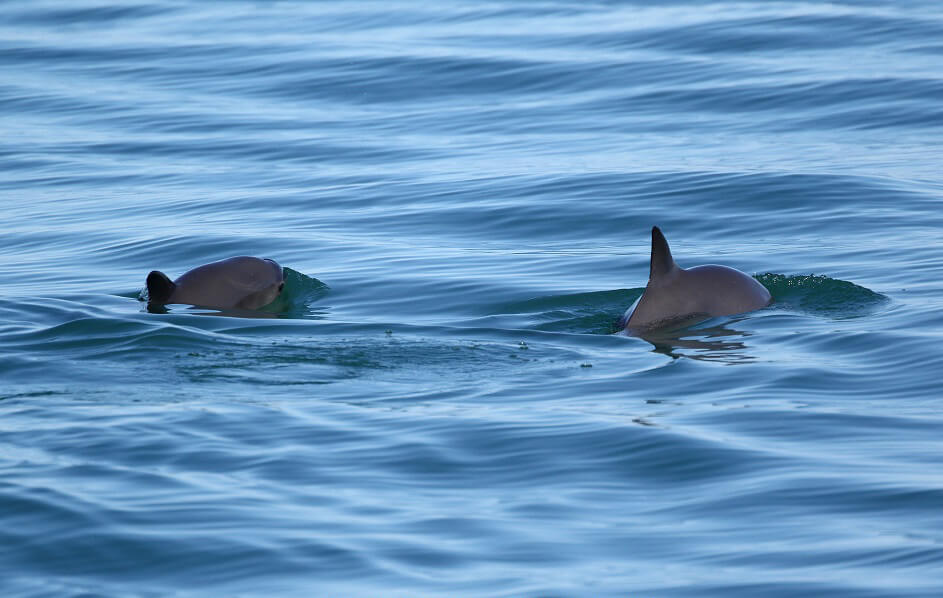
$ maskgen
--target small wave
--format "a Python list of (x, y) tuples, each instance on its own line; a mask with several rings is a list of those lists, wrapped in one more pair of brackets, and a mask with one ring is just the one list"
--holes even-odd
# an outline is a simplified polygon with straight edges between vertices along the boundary
[(287, 267), (283, 267), (285, 286), (283, 291), (277, 299), (260, 310), (267, 313), (276, 314), (280, 317), (300, 318), (313, 315), (311, 304), (327, 295), (330, 289), (328, 285), (317, 278), (311, 277)]
[(798, 310), (808, 313), (836, 319), (847, 319), (865, 316), (873, 313), (890, 300), (886, 296), (850, 282), (831, 278), (823, 275), (790, 275), (766, 273), (756, 277), (773, 295), (774, 305)]

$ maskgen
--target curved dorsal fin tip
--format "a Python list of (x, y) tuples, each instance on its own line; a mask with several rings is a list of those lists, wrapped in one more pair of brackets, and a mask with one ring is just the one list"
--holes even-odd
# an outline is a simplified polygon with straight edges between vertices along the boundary
[(148, 292), (148, 298), (150, 303), (158, 303), (163, 304), (167, 302), (172, 294), (176, 285), (162, 272), (156, 270), (149, 273), (146, 280), (146, 285)]
[(650, 263), (650, 281), (665, 275), (675, 268), (675, 264), (667, 241), (661, 231), (657, 226), (653, 226), (652, 231), (652, 243)]

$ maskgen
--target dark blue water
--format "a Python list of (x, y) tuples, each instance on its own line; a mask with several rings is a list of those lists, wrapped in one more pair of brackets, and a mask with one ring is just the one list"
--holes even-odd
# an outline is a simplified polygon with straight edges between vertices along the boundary
[[(943, 349), (943, 169), (943, 8), (936, 2), (345, 2), (5, 2), (0, 13), (0, 591), (3, 596), (554, 597), (927, 597), (943, 595)], [(651, 226), (663, 228), (678, 264), (723, 263), (757, 276), (776, 299), (770, 308), (645, 338), (614, 334), (616, 321), (646, 286)], [(235, 314), (177, 305), (154, 314), (138, 299), (146, 274), (157, 268), (175, 277), (191, 267), (234, 255), (272, 257), (287, 268), (286, 296), (260, 313)]]

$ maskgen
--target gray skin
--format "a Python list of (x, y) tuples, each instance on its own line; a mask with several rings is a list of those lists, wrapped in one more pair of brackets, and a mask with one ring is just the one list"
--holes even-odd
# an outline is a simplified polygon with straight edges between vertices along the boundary
[(714, 317), (738, 314), (763, 308), (771, 304), (771, 296), (768, 290), (755, 279), (740, 271), (726, 266), (716, 265), (706, 265), (685, 269), (680, 267), (674, 262), (667, 242), (658, 227), (652, 227), (652, 246), (649, 281), (643, 294), (621, 319), (620, 324), (628, 332), (642, 332), (674, 325), (689, 325)]
[(247, 256), (239, 256), (203, 265), (187, 272), (172, 282), (163, 272), (153, 271), (147, 277), (149, 303), (157, 305), (170, 304), (187, 304), (222, 309), (256, 309), (272, 302), (281, 292), (284, 286), (283, 269), (273, 260)]

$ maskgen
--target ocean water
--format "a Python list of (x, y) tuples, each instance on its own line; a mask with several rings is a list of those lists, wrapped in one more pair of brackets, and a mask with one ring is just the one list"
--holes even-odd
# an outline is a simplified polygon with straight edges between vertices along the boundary
[[(0, 25), (0, 592), (5, 597), (704, 597), (926, 597), (943, 595), (943, 237), (943, 5), (931, 1), (748, 2), (174, 2), (3, 2)], [(681, 266), (721, 262), (757, 276), (776, 299), (767, 309), (642, 338), (617, 334), (614, 324), (645, 287), (652, 225), (662, 227)], [(286, 267), (285, 297), (257, 313), (226, 313), (181, 305), (149, 311), (140, 296), (146, 274), (156, 268), (174, 277), (197, 265), (235, 255), (269, 256)]]

